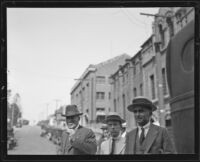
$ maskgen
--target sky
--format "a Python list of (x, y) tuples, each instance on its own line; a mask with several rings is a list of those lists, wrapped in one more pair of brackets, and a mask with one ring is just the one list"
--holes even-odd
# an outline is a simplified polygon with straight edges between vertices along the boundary
[[(140, 15), (140, 13), (147, 13), (154, 14), (158, 13), (158, 8), (7, 8), (7, 66), (8, 72), (8, 85), (12, 90), (12, 94), (19, 93), (21, 97), (22, 113), (24, 118), (37, 121), (45, 118), (52, 113), (61, 105), (70, 104), (70, 91), (76, 81), (90, 64), (97, 64), (122, 54), (126, 53), (132, 57), (140, 50), (140, 46), (149, 38), (152, 33), (152, 27), (153, 17), (149, 16)], [(56, 108), (56, 101), (57, 99), (57, 107)]]

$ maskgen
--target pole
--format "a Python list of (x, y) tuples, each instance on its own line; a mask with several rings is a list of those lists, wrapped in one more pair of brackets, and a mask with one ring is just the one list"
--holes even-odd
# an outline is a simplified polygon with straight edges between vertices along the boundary
[(157, 78), (156, 76), (157, 82), (156, 86), (157, 84), (158, 101), (158, 110), (159, 122), (161, 126), (165, 126), (164, 113), (164, 103), (163, 90), (162, 73), (162, 69), (160, 53), (160, 40), (158, 28), (157, 20), (156, 18), (154, 26), (155, 40), (154, 44), (155, 50), (156, 66), (156, 70)]
[(48, 120), (48, 108), (49, 104), (47, 102), (46, 106), (48, 106), (46, 108), (47, 118)]
[(56, 124), (58, 127), (58, 119), (57, 121), (58, 117), (57, 118), (58, 114), (57, 116), (58, 112), (57, 114), (58, 107), (58, 103), (60, 100), (59, 99), (55, 99), (56, 105), (55, 118), (56, 116)]

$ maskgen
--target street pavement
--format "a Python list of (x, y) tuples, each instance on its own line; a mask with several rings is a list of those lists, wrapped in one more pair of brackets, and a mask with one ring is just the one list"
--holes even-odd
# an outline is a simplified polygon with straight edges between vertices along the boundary
[(12, 150), (8, 150), (8, 155), (55, 155), (56, 153), (56, 147), (58, 147), (46, 138), (44, 137), (40, 137), (41, 132), (41, 128), (38, 126), (31, 126), (27, 125), (29, 126), (24, 126), (21, 128), (17, 128), (15, 131), (15, 136), (17, 139), (17, 146)]

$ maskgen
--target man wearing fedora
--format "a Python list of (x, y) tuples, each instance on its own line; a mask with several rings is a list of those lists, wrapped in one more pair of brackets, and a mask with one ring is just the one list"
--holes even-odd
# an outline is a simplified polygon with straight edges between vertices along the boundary
[(132, 104), (127, 107), (129, 111), (134, 113), (134, 116), (137, 124), (137, 128), (134, 129), (128, 133), (127, 134), (126, 139), (126, 143), (125, 154), (172, 154), (176, 153), (175, 148), (170, 138), (166, 128), (161, 127), (153, 124), (150, 120), (151, 120), (152, 112), (156, 110), (157, 108), (148, 98), (142, 97), (135, 97), (137, 98), (133, 99)]
[(110, 138), (102, 142), (101, 146), (100, 147), (100, 152), (98, 153), (103, 154), (111, 155), (118, 154), (124, 154), (125, 146), (125, 139), (126, 138), (122, 137), (122, 123), (126, 122), (120, 116), (120, 115), (115, 112), (110, 112), (106, 118), (106, 120), (105, 120), (107, 124), (109, 133), (110, 133)]
[(95, 154), (97, 150), (97, 147), (96, 140), (94, 132), (90, 129), (87, 128), (80, 125), (79, 126), (80, 116), (84, 113), (80, 113), (76, 105), (70, 105), (66, 106), (65, 114), (61, 116), (65, 116), (66, 117), (67, 129), (68, 127), (67, 131), (64, 131), (62, 135), (61, 141), (60, 154), (67, 155), (80, 155)]

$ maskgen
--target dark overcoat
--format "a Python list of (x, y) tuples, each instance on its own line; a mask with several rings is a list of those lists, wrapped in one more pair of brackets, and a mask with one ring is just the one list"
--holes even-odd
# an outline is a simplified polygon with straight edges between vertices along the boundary
[(58, 154), (67, 155), (80, 155), (95, 154), (97, 150), (97, 145), (95, 136), (94, 132), (90, 129), (86, 128), (82, 126), (79, 126), (75, 133), (72, 137), (75, 140), (70, 141), (69, 138), (69, 133), (65, 131), (63, 132), (61, 140), (61, 146), (59, 151), (60, 153)]
[[(175, 154), (176, 152), (175, 148), (171, 140), (166, 128), (161, 127), (153, 124), (151, 124), (148, 132), (145, 138), (143, 146), (144, 154)], [(136, 141), (136, 137), (138, 134), (137, 132), (138, 128), (134, 129), (128, 133), (127, 132), (126, 141), (125, 154), (133, 154), (135, 153)]]

